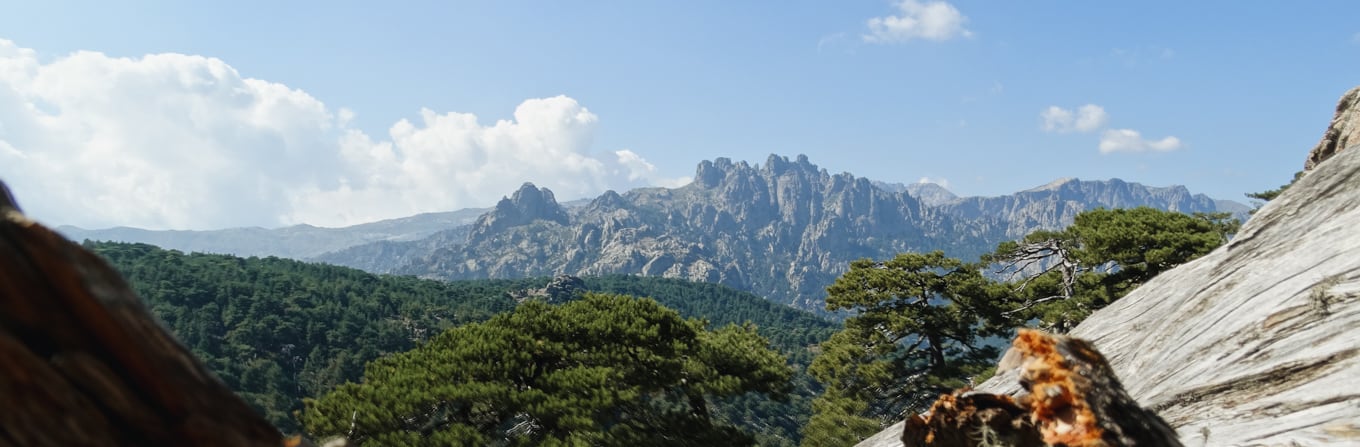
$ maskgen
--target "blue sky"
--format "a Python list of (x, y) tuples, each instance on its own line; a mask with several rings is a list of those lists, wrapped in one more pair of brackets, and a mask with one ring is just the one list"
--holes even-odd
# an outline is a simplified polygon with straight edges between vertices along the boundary
[(805, 155), (825, 169), (893, 182), (937, 181), (961, 195), (999, 195), (1036, 186), (1060, 177), (1117, 178), (1159, 186), (1179, 183), (1216, 198), (1244, 201), (1243, 193), (1270, 189), (1288, 180), (1323, 132), (1339, 96), (1360, 81), (1360, 4), (1352, 2), (907, 2), (874, 0), (759, 2), (304, 2), (142, 3), (6, 2), (0, 21), (0, 142), (0, 175), (38, 220), (91, 227), (208, 228), (301, 223), (336, 225), (491, 204), (526, 180), (551, 188), (563, 199), (593, 196), (609, 188), (682, 184), (701, 160), (721, 157), (760, 163), (770, 154)]

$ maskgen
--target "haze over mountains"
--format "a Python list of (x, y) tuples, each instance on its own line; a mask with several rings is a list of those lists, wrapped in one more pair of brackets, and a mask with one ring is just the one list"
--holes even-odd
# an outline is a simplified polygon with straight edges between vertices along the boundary
[(725, 284), (803, 309), (821, 310), (825, 287), (841, 274), (852, 259), (883, 258), (905, 251), (943, 250), (951, 256), (972, 259), (1006, 240), (1016, 239), (1034, 230), (1060, 228), (1085, 209), (1146, 206), (1189, 213), (1225, 211), (1245, 216), (1248, 206), (1192, 193), (1182, 186), (1152, 187), (1120, 180), (1088, 181), (1066, 178), (1013, 194), (991, 197), (958, 197), (937, 184), (893, 184), (873, 181), (847, 173), (831, 174), (800, 155), (793, 159), (772, 154), (762, 166), (723, 158), (699, 163), (692, 184), (677, 188), (640, 188), (620, 194), (611, 190), (590, 201), (559, 204), (550, 190), (526, 184), (492, 208), (427, 214), (342, 228), (321, 228), (304, 225), (276, 229), (244, 228), (210, 231), (152, 231), (127, 228), (95, 230), (61, 227), (69, 238), (142, 242), (178, 250), (297, 258), (349, 266), (379, 273), (409, 274), (440, 279), (507, 278), (563, 274), (590, 275), (621, 273), (670, 277)]
[(339, 228), (324, 228), (305, 224), (273, 229), (251, 227), (204, 231), (182, 230), (149, 230), (127, 227), (91, 230), (72, 226), (59, 226), (57, 230), (72, 240), (88, 239), (146, 243), (166, 248), (184, 251), (251, 256), (274, 256), (299, 259), (305, 259), (360, 244), (381, 241), (410, 241), (424, 239), (437, 232), (470, 224), (490, 208), (467, 208), (450, 212), (430, 213)]

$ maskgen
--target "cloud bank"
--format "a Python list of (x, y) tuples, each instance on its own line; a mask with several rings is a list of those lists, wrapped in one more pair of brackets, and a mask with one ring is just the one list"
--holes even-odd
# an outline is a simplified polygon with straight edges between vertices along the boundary
[(191, 55), (158, 53), (137, 58), (115, 58), (96, 52), (79, 52), (44, 63), (34, 51), (0, 39), (0, 179), (7, 181), (28, 213), (49, 223), (99, 227), (121, 225), (155, 228), (199, 229), (257, 225), (272, 226), (299, 223), (333, 226), (489, 204), (528, 181), (553, 189), (559, 197), (589, 196), (606, 190), (648, 185), (676, 186), (688, 180), (664, 178), (642, 156), (629, 150), (599, 151), (592, 144), (599, 118), (569, 96), (525, 100), (510, 119), (484, 124), (473, 114), (421, 110), (417, 121), (398, 120), (384, 136), (371, 136), (349, 125), (353, 111), (332, 108), (301, 90), (278, 83), (244, 77), (222, 60)]
[(972, 32), (963, 27), (968, 19), (952, 5), (942, 1), (921, 2), (916, 0), (903, 0), (897, 3), (898, 15), (870, 18), (867, 23), (870, 32), (861, 36), (868, 43), (899, 43), (917, 39), (944, 41), (959, 37), (970, 37)]
[(1144, 139), (1140, 132), (1130, 129), (1106, 129), (1109, 118), (1103, 107), (1093, 104), (1086, 104), (1074, 110), (1066, 109), (1056, 106), (1051, 106), (1040, 112), (1041, 130), (1054, 133), (1090, 133), (1103, 130), (1097, 149), (1103, 154), (1118, 152), (1169, 152), (1183, 148), (1181, 140), (1173, 135), (1155, 140)]

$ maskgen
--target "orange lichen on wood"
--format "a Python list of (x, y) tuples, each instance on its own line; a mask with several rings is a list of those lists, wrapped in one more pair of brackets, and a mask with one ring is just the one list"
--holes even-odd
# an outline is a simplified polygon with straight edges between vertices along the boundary
[(1029, 408), (1032, 422), (1038, 427), (1044, 442), (1053, 445), (1064, 444), (1070, 446), (1106, 446), (1098, 419), (1089, 402), (1087, 394), (1093, 388), (1091, 380), (1086, 373), (1095, 366), (1082, 362), (1069, 361), (1060, 350), (1059, 341), (1068, 342), (1062, 351), (1072, 351), (1082, 359), (1098, 361), (1100, 367), (1106, 364), (1103, 357), (1086, 343), (1076, 339), (1065, 338), (1065, 340), (1034, 330), (1021, 330), (1012, 346), (1022, 355), (1021, 374), (1022, 385), (1030, 392), (1021, 399), (1021, 404)]
[(998, 371), (1019, 370), (1019, 381), (1026, 393), (1014, 399), (1009, 396), (975, 393), (965, 389), (941, 397), (926, 415), (910, 415), (905, 422), (902, 440), (907, 447), (1044, 446), (1090, 447), (1181, 446), (1173, 430), (1153, 412), (1143, 408), (1127, 394), (1105, 358), (1090, 343), (1080, 339), (1022, 329), (999, 366)]
[(964, 447), (1005, 445), (1010, 446), (1022, 446), (1041, 445), (1038, 433), (1028, 419), (1028, 411), (1009, 396), (980, 393), (970, 393), (966, 390), (961, 390), (943, 396), (933, 404), (928, 417), (913, 415), (907, 419), (902, 440), (906, 447)]

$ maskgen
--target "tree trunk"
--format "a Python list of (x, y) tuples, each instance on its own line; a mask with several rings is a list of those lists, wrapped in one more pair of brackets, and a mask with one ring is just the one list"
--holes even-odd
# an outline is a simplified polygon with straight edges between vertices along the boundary
[(931, 368), (935, 370), (943, 369), (946, 365), (946, 360), (941, 337), (937, 334), (928, 334), (927, 339), (930, 345), (928, 349), (931, 357)]

